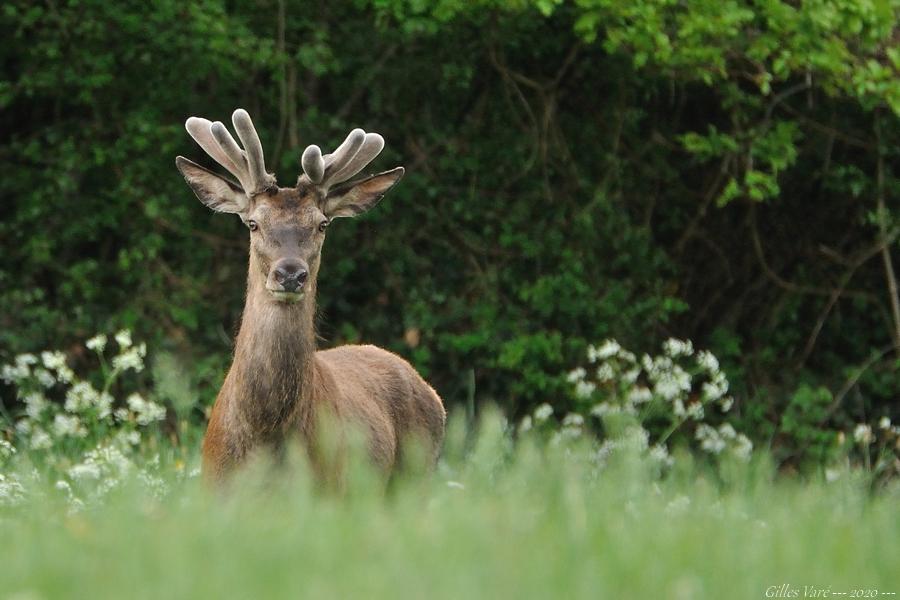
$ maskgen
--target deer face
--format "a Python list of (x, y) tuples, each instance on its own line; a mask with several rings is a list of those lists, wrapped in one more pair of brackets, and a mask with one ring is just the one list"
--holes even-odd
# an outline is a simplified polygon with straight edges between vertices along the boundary
[(302, 157), (303, 174), (294, 188), (279, 188), (274, 177), (265, 171), (261, 144), (249, 116), (239, 108), (233, 115), (234, 126), (245, 148), (241, 150), (222, 123), (191, 117), (186, 124), (187, 130), (207, 153), (236, 177), (238, 182), (220, 176), (180, 156), (176, 158), (176, 165), (201, 202), (216, 212), (236, 213), (250, 230), (251, 277), (257, 277), (264, 281), (264, 288), (276, 302), (293, 303), (302, 300), (310, 290), (314, 291), (326, 229), (334, 218), (355, 216), (373, 207), (402, 176), (405, 170), (401, 167), (354, 181), (349, 181), (379, 153), (385, 143), (380, 135), (355, 129), (332, 154), (323, 156), (318, 146), (308, 146)]
[(265, 277), (265, 288), (275, 300), (290, 303), (302, 300), (309, 288), (307, 281), (315, 281), (318, 270), (321, 250), (330, 220), (319, 207), (314, 190), (298, 188), (280, 189), (272, 194), (264, 193), (256, 196), (251, 200), (246, 221), (250, 234), (251, 268), (258, 268), (260, 276)]

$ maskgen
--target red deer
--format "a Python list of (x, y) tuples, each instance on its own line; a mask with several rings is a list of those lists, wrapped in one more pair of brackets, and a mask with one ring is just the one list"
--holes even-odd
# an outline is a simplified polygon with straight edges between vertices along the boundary
[(351, 180), (381, 152), (385, 142), (380, 135), (355, 128), (334, 152), (323, 156), (319, 146), (309, 145), (301, 156), (302, 173), (294, 187), (278, 187), (274, 176), (266, 171), (261, 142), (247, 112), (238, 108), (231, 118), (243, 150), (222, 123), (191, 117), (185, 122), (187, 131), (206, 153), (235, 177), (237, 181), (216, 174), (179, 155), (175, 164), (200, 201), (216, 212), (236, 213), (250, 230), (249, 264), (245, 305), (235, 345), (233, 361), (213, 407), (203, 445), (203, 477), (220, 482), (254, 450), (279, 448), (294, 436), (306, 447), (316, 471), (328, 462), (316, 460), (317, 427), (323, 418), (362, 430), (370, 458), (387, 475), (401, 459), (401, 442), (413, 437), (424, 443), (433, 465), (444, 436), (445, 412), (441, 399), (407, 361), (392, 353), (372, 345), (348, 345), (317, 352), (314, 324), (316, 293), (322, 247), (328, 226), (335, 218), (356, 216), (372, 208), (405, 172), (401, 167), (359, 179)]

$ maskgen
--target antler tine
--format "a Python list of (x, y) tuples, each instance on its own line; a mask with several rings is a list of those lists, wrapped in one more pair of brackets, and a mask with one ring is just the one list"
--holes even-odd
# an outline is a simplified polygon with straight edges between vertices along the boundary
[(332, 175), (344, 167), (348, 161), (352, 159), (359, 150), (365, 140), (365, 133), (362, 129), (356, 128), (351, 131), (339, 147), (332, 153), (325, 157), (325, 165), (327, 175), (330, 179)]
[(232, 136), (223, 123), (217, 121), (210, 124), (210, 132), (220, 148), (233, 163), (240, 166), (239, 171), (236, 175), (245, 190), (251, 190), (253, 182), (247, 165), (247, 161), (245, 153), (240, 148)]
[(357, 174), (377, 156), (383, 150), (385, 143), (383, 137), (376, 133), (366, 133), (358, 151), (342, 166), (326, 177), (326, 184), (329, 185), (340, 183), (349, 179)]
[(311, 182), (315, 184), (320, 184), (323, 180), (325, 172), (325, 163), (320, 148), (315, 145), (310, 145), (304, 150), (301, 160), (302, 169)]
[(361, 129), (357, 128), (352, 130), (338, 148), (332, 153), (322, 156), (320, 147), (313, 145), (308, 146), (303, 153), (301, 160), (304, 174), (301, 178), (319, 187), (322, 192), (327, 192), (330, 187), (346, 181), (356, 175), (380, 153), (386, 143), (378, 133), (366, 133)]
[(185, 127), (188, 133), (201, 147), (206, 153), (238, 179), (243, 186), (247, 179), (246, 172), (246, 168), (243, 168), (243, 160), (239, 162), (233, 160), (220, 146), (211, 130), (212, 123), (206, 119), (195, 117), (191, 117), (185, 122)]
[(251, 180), (253, 184), (252, 189), (246, 191), (251, 192), (260, 191), (274, 183), (273, 178), (265, 171), (264, 157), (261, 143), (249, 114), (243, 109), (236, 109), (232, 116), (232, 121), (244, 148), (246, 156)]

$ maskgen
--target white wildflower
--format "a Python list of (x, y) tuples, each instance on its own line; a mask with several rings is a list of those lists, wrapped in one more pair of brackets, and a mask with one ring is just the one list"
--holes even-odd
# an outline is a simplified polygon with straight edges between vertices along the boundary
[(122, 476), (128, 473), (133, 466), (130, 460), (117, 448), (113, 446), (105, 445), (107, 446), (99, 446), (87, 454), (88, 459), (99, 463), (118, 476)]
[(106, 392), (102, 392), (95, 400), (95, 405), (99, 418), (104, 419), (110, 416), (113, 399), (111, 395)]
[(52, 439), (47, 432), (40, 428), (35, 428), (31, 436), (29, 447), (33, 450), (42, 450), (50, 448), (52, 445)]
[(94, 490), (94, 495), (99, 498), (118, 486), (131, 470), (134, 464), (117, 448), (109, 445), (101, 445), (86, 453), (82, 462), (69, 469), (68, 473), (69, 477), (75, 480), (93, 480), (98, 482)]
[(130, 351), (120, 354), (114, 357), (112, 363), (114, 368), (121, 371), (132, 369), (139, 372), (143, 366), (142, 362), (138, 354), (133, 351)]
[(167, 496), (169, 492), (169, 487), (161, 477), (152, 474), (143, 469), (137, 472), (137, 478), (156, 500), (161, 500)]
[(718, 429), (719, 433), (724, 439), (731, 440), (736, 438), (737, 434), (733, 427), (730, 423), (723, 423)]
[(722, 372), (718, 372), (713, 375), (711, 381), (704, 383), (702, 387), (703, 396), (705, 401), (713, 401), (718, 400), (724, 396), (727, 393), (729, 386), (727, 379)]
[(697, 364), (710, 374), (719, 372), (719, 361), (711, 352), (704, 350), (698, 353), (696, 357)]
[(701, 442), (702, 449), (713, 454), (720, 454), (726, 447), (726, 443), (717, 430), (706, 424), (700, 424), (697, 428), (695, 434), (696, 439)]
[(642, 452), (648, 449), (649, 445), (649, 434), (641, 425), (629, 425), (622, 433), (620, 438), (616, 442), (616, 448), (629, 449)]
[(580, 427), (572, 426), (563, 426), (555, 435), (556, 440), (551, 440), (551, 442), (557, 442), (557, 443), (561, 440), (569, 440), (577, 438), (582, 435), (582, 430)]
[(4, 365), (0, 370), (0, 377), (6, 382), (11, 384), (20, 382), (30, 377), (30, 368), (26, 365), (20, 365)]
[(146, 353), (146, 345), (142, 343), (138, 346), (134, 346), (114, 357), (112, 363), (114, 368), (121, 371), (132, 369), (138, 372), (142, 371), (144, 367), (143, 360)]
[(607, 461), (612, 454), (619, 446), (618, 441), (608, 439), (603, 441), (603, 442), (597, 450), (593, 457), (596, 462), (601, 465), (605, 465)]
[(34, 365), (38, 363), (38, 358), (34, 354), (28, 353), (17, 355), (15, 361), (17, 366), (30, 366)]
[(86, 461), (86, 462), (75, 465), (68, 470), (69, 477), (76, 481), (96, 480), (100, 479), (102, 473), (99, 465), (92, 461)]
[(837, 468), (826, 468), (824, 473), (825, 475), (826, 482), (832, 483), (838, 480), (841, 476), (841, 470)]
[(21, 419), (15, 423), (15, 429), (16, 433), (20, 436), (25, 437), (29, 436), (32, 430), (32, 422), (28, 419)]
[(23, 502), (25, 498), (25, 489), (14, 474), (7, 476), (0, 472), (0, 506), (14, 506)]
[(891, 421), (889, 417), (885, 416), (883, 416), (879, 421), (879, 428), (883, 430), (887, 430), (891, 428)]
[(688, 417), (697, 420), (701, 420), (704, 416), (704, 412), (703, 405), (699, 402), (694, 401), (690, 403), (687, 407), (686, 412)]
[(584, 419), (582, 415), (575, 413), (570, 413), (565, 416), (562, 423), (564, 427), (581, 427), (584, 423)]
[(118, 332), (114, 336), (117, 343), (122, 349), (129, 348), (132, 344), (132, 338), (130, 330), (126, 329), (123, 329)]
[(0, 370), (0, 377), (8, 383), (19, 383), (27, 379), (31, 376), (31, 366), (38, 364), (38, 358), (32, 354), (22, 354), (15, 357), (15, 365), (4, 365)]
[(673, 459), (669, 454), (666, 447), (661, 444), (656, 444), (650, 448), (648, 455), (650, 459), (667, 467), (671, 467), (674, 463)]
[(67, 366), (62, 366), (57, 372), (57, 376), (58, 380), (64, 383), (71, 383), (76, 379), (74, 371)]
[(652, 392), (646, 387), (642, 386), (632, 388), (628, 393), (627, 401), (632, 404), (640, 404), (648, 402), (653, 398)]
[(679, 340), (674, 338), (670, 338), (663, 343), (663, 348), (665, 355), (675, 358), (682, 356), (691, 356), (694, 352), (693, 343), (689, 340)]
[(720, 407), (723, 412), (728, 412), (732, 408), (734, 401), (733, 397), (727, 396), (720, 399)]
[(99, 392), (97, 392), (89, 382), (84, 381), (80, 381), (67, 390), (64, 406), (65, 410), (71, 413), (80, 413), (94, 406), (99, 396)]
[(749, 460), (753, 449), (753, 445), (749, 438), (743, 434), (737, 434), (733, 451), (734, 455), (741, 460), (745, 461)]
[(599, 381), (603, 382), (612, 381), (615, 377), (615, 371), (609, 363), (603, 363), (597, 368), (596, 372), (596, 376)]
[(539, 423), (543, 423), (552, 416), (553, 412), (553, 407), (546, 403), (543, 403), (536, 408), (533, 413), (535, 421)]
[(600, 360), (604, 360), (613, 356), (620, 352), (621, 346), (615, 340), (607, 339), (599, 347), (589, 346), (588, 349), (588, 360), (593, 363)]
[(576, 397), (580, 399), (586, 399), (591, 397), (596, 390), (596, 386), (594, 383), (587, 381), (580, 381), (576, 383), (575, 390)]
[(567, 376), (567, 381), (570, 383), (576, 383), (584, 380), (586, 373), (585, 369), (581, 367), (578, 367), (569, 372)]
[(118, 432), (115, 436), (116, 441), (123, 446), (135, 446), (139, 444), (141, 440), (141, 434), (137, 431), (125, 431), (123, 430)]
[(41, 368), (35, 369), (33, 374), (39, 383), (45, 388), (49, 388), (53, 387), (57, 383), (56, 379), (50, 372), (45, 369)]
[(533, 426), (532, 416), (528, 415), (522, 418), (518, 427), (518, 432), (521, 434), (525, 433), (531, 430)]
[(67, 391), (64, 407), (66, 411), (75, 414), (83, 413), (85, 410), (95, 408), (100, 418), (105, 418), (110, 415), (113, 398), (108, 392), (98, 392), (90, 383), (83, 381), (79, 381)]
[(47, 351), (41, 352), (41, 361), (45, 368), (52, 370), (57, 370), (61, 367), (65, 367), (66, 365), (64, 353), (57, 351), (53, 352)]
[(147, 425), (155, 421), (163, 420), (166, 415), (166, 411), (164, 407), (145, 399), (137, 393), (133, 393), (126, 399), (126, 403), (131, 411), (135, 413), (137, 423), (141, 425)]
[(57, 414), (54, 419), (53, 426), (54, 433), (59, 437), (69, 436), (74, 437), (86, 437), (87, 431), (83, 426), (77, 416), (71, 415)]
[(642, 370), (638, 367), (634, 367), (629, 369), (622, 373), (621, 378), (622, 381), (630, 385), (636, 382)]
[(676, 398), (673, 402), (673, 414), (677, 417), (681, 418), (687, 416), (687, 413), (684, 404), (683, 400), (680, 398)]
[(115, 419), (120, 422), (124, 422), (128, 420), (130, 415), (127, 409), (121, 408), (117, 408), (113, 414)]
[(98, 353), (102, 353), (106, 346), (108, 339), (106, 335), (102, 334), (98, 334), (86, 341), (86, 347), (90, 350), (94, 351)]
[(650, 376), (655, 381), (654, 388), (655, 393), (665, 399), (671, 401), (677, 397), (683, 392), (688, 392), (691, 388), (691, 375), (679, 366), (669, 363), (668, 368), (663, 368)]
[(858, 424), (854, 430), (853, 436), (855, 441), (860, 444), (867, 445), (871, 444), (873, 440), (872, 428), (866, 424)]
[(7, 459), (17, 452), (16, 451), (15, 447), (10, 444), (7, 440), (0, 438), (0, 459)]
[(593, 416), (601, 418), (607, 415), (620, 413), (621, 409), (617, 406), (611, 404), (605, 401), (597, 404), (592, 408), (590, 412)]
[(33, 420), (39, 420), (44, 411), (48, 408), (49, 404), (47, 400), (43, 394), (39, 392), (33, 392), (26, 395), (23, 399), (28, 417)]

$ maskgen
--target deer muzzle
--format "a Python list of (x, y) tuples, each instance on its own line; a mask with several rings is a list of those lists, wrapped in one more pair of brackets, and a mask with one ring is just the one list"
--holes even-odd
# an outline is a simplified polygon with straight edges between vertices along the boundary
[(303, 298), (304, 294), (303, 288), (309, 276), (309, 270), (307, 265), (303, 260), (292, 258), (285, 258), (277, 261), (272, 265), (267, 279), (266, 288), (277, 300), (287, 302), (294, 302)]

